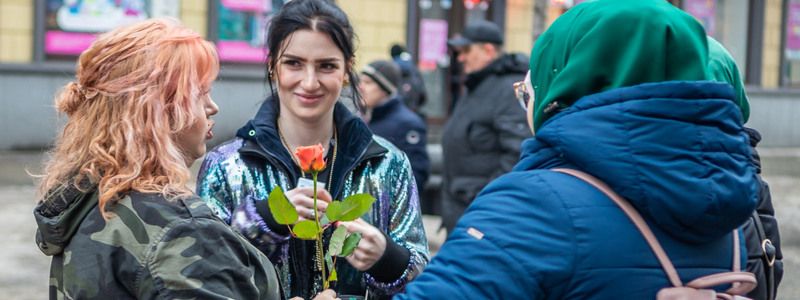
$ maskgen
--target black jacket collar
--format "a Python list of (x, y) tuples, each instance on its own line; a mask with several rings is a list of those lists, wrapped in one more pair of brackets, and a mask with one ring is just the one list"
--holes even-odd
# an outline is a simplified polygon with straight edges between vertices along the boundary
[[(471, 73), (466, 76), (465, 85), (469, 91), (473, 90), (488, 77), (492, 75), (519, 74), (525, 75), (528, 69), (528, 60), (524, 55), (517, 53), (507, 53), (497, 58), (484, 68), (478, 71)], [(524, 78), (520, 78), (521, 81)]]

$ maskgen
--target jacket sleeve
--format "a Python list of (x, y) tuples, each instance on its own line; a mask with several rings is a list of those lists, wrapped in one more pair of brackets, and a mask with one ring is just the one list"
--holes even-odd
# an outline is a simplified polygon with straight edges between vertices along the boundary
[[(404, 154), (400, 154), (403, 159), (398, 159), (392, 164), (398, 164), (396, 168), (388, 168), (399, 171), (385, 179), (387, 187), (391, 187), (392, 192), (389, 205), (389, 214), (387, 238), (387, 248), (384, 254), (374, 266), (364, 274), (366, 280), (370, 287), (382, 294), (392, 295), (402, 290), (407, 283), (419, 275), (428, 263), (429, 259), (427, 240), (422, 221), (417, 190), (414, 183), (410, 164)], [(380, 275), (375, 273), (380, 271)]]
[[(750, 140), (752, 156), (751, 161), (756, 168), (758, 180), (760, 187), (758, 205), (756, 209), (757, 215), (763, 226), (765, 236), (771, 241), (775, 248), (774, 279), (775, 284), (773, 292), (777, 292), (777, 288), (783, 276), (783, 268), (780, 235), (772, 201), (768, 183), (764, 181), (761, 175), (761, 164), (760, 157), (755, 148), (761, 139), (760, 133), (754, 129), (750, 128), (745, 128)], [(749, 219), (747, 223), (743, 226), (747, 244), (748, 254), (747, 270), (757, 275), (759, 283), (766, 282), (763, 261), (761, 258), (763, 254), (761, 246), (761, 241), (752, 219)], [(766, 287), (760, 284), (747, 296), (755, 298), (753, 299), (766, 297)]]
[(225, 171), (221, 164), (222, 156), (218, 153), (213, 151), (208, 153), (202, 163), (198, 173), (196, 187), (196, 193), (211, 209), (216, 214), (228, 224), (231, 224), (231, 218), (233, 210), (233, 199), (227, 179)]
[(491, 180), (511, 171), (519, 160), (521, 145), (522, 141), (532, 136), (532, 134), (527, 124), (527, 120), (524, 109), (518, 103), (513, 94), (509, 84), (509, 88), (502, 89), (494, 106), (495, 110), (493, 120), (493, 125), (498, 137), (500, 156), (498, 157), (500, 164), (500, 169), (491, 175)]
[(218, 220), (210, 218), (191, 218), (176, 221), (164, 228), (163, 235), (152, 237), (145, 263), (147, 271), (141, 273), (138, 281), (137, 297), (143, 299), (280, 299), (280, 289), (275, 270), (268, 259), (242, 237)]
[(557, 200), (552, 188), (535, 175), (530, 174), (512, 173), (499, 178), (484, 189), (460, 220), (446, 242), (421, 275), (407, 286), (404, 294), (397, 295), (395, 299), (528, 299), (559, 298), (551, 287), (569, 282), (576, 254), (575, 236), (570, 217), (562, 202)]
[[(206, 156), (199, 171), (196, 189), (198, 195), (211, 209), (215, 213), (229, 225), (246, 237), (275, 263), (279, 263), (285, 261), (287, 255), (286, 251), (290, 237), (287, 229), (278, 226), (268, 213), (265, 218), (263, 212), (269, 212), (266, 201), (253, 199), (253, 193), (242, 191), (247, 186), (252, 186), (248, 180), (252, 180), (250, 176), (245, 176), (248, 168), (239, 158), (228, 157), (216, 151), (211, 151)], [(272, 228), (284, 229), (285, 233), (280, 231)]]

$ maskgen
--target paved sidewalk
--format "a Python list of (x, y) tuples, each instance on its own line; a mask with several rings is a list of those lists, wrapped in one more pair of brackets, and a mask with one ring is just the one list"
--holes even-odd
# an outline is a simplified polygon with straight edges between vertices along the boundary
[[(27, 170), (35, 174), (41, 172), (38, 167), (43, 156), (40, 152), (0, 152), (0, 236), (4, 237), (3, 245), (0, 249), (0, 299), (47, 299), (47, 293), (49, 266), (49, 258), (44, 256), (34, 245), (35, 224), (31, 212), (34, 206), (36, 192), (32, 179), (24, 172)], [(780, 299), (800, 299), (800, 149), (767, 149), (761, 151), (764, 162), (765, 178), (770, 184), (778, 219), (781, 227), (785, 268), (786, 272), (779, 291)], [(434, 216), (424, 216), (423, 220), (429, 237), (431, 250), (436, 251), (445, 238), (444, 232), (435, 232), (441, 219)], [(198, 166), (194, 166), (195, 173)]]

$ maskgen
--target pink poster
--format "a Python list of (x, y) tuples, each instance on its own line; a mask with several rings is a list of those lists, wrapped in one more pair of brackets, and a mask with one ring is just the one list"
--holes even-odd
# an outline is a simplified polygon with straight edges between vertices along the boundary
[(261, 12), (262, 10), (271, 11), (271, 1), (253, 0), (221, 0), (221, 5), (231, 10), (240, 11), (248, 11)]
[(800, 50), (800, 2), (791, 1), (789, 5), (787, 14), (786, 33), (786, 50), (795, 53)]
[(78, 55), (90, 46), (92, 42), (96, 39), (96, 34), (90, 33), (79, 33), (59, 31), (47, 31), (45, 34), (45, 53), (55, 55)]
[(179, 13), (179, 2), (171, 0), (128, 0), (124, 1), (112, 0), (85, 1), (55, 0), (48, 0), (45, 10), (45, 22), (44, 51), (45, 55), (68, 56), (78, 55), (92, 44), (98, 33), (106, 32), (118, 27), (137, 22), (153, 17), (166, 16), (177, 17)]
[(448, 25), (445, 20), (433, 19), (422, 19), (420, 22), (419, 45), (419, 66), (420, 70), (432, 70), (436, 68), (436, 62), (447, 54), (447, 35)]
[(683, 7), (686, 12), (698, 19), (705, 28), (707, 35), (713, 36), (715, 32), (716, 20), (715, 21), (716, 11), (716, 0), (683, 0)]
[(247, 63), (256, 63), (265, 61), (265, 49), (258, 47), (254, 47), (246, 41), (219, 41), (217, 44), (217, 48), (220, 60), (223, 61)]

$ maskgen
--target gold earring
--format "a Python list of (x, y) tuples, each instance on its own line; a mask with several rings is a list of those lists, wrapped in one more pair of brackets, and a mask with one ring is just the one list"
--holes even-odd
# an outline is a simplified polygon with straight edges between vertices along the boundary
[(350, 84), (349, 78), (347, 77), (345, 77), (343, 82), (343, 86), (346, 86)]

